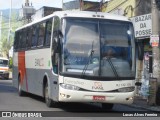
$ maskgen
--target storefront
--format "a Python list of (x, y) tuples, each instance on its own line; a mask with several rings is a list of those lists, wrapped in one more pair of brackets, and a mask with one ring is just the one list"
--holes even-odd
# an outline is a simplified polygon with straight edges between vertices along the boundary
[(141, 60), (136, 59), (137, 61), (137, 82), (141, 82), (142, 83), (141, 88), (140, 86), (138, 90), (137, 88), (136, 94), (138, 94), (147, 98), (148, 94), (149, 96), (148, 89), (149, 91), (149, 86), (150, 72), (151, 72), (150, 69), (151, 68), (150, 63), (150, 58), (152, 54), (152, 48), (150, 42), (150, 38), (152, 31), (152, 18), (151, 14), (147, 14), (139, 16), (138, 16), (131, 18), (131, 22), (132, 21), (134, 25), (135, 35), (137, 42), (141, 42), (143, 46), (144, 54), (144, 56), (142, 56)]

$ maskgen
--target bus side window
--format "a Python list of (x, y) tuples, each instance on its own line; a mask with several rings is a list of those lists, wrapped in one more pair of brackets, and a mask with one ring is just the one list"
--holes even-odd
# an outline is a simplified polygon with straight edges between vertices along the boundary
[(61, 41), (58, 41), (59, 34), (60, 26), (60, 21), (59, 17), (55, 16), (57, 17), (54, 17), (54, 23), (53, 28), (54, 26), (53, 31), (53, 35), (52, 48), (56, 54), (57, 53), (61, 51), (58, 51), (58, 46), (59, 48), (58, 44), (59, 45), (58, 43)]
[(22, 37), (23, 35), (21, 43), (21, 48), (24, 49), (26, 45), (26, 41), (27, 31), (28, 30), (24, 29), (22, 31)]
[(45, 34), (45, 24), (47, 23), (40, 23), (39, 25), (38, 38), (38, 46), (43, 46)]
[(28, 41), (29, 37), (28, 39), (29, 34), (28, 36), (29, 32), (29, 28), (27, 28), (26, 31), (26, 49), (28, 45)]
[(28, 32), (27, 36), (28, 34), (27, 39), (28, 37), (27, 42), (27, 46), (26, 44), (27, 49), (30, 49), (32, 40), (32, 27), (29, 27), (28, 30), (27, 34)]
[(51, 37), (52, 25), (52, 19), (51, 19), (47, 21), (46, 24), (46, 34), (44, 44), (46, 46), (50, 46)]
[(19, 33), (19, 35), (18, 39), (19, 37), (18, 44), (18, 49), (21, 49), (22, 47), (21, 40), (22, 42), (22, 30), (20, 30)]
[(17, 51), (18, 47), (19, 34), (18, 32), (15, 33), (14, 42), (14, 51)]
[(37, 45), (37, 35), (38, 29), (38, 25), (36, 25), (32, 27), (33, 31), (32, 32), (32, 42), (31, 47), (36, 47)]

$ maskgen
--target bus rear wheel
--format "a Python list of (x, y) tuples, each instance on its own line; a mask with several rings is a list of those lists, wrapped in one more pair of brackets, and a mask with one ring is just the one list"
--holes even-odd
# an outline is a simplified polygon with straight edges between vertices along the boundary
[(22, 90), (21, 81), (20, 83), (21, 79), (19, 75), (18, 82), (18, 92), (19, 96), (23, 96), (24, 95), (24, 91)]
[(112, 109), (114, 105), (115, 104), (107, 103), (102, 103), (102, 109), (105, 110), (109, 111), (112, 110)]
[(48, 83), (45, 84), (44, 92), (45, 102), (48, 107), (52, 107), (53, 105), (53, 101), (49, 98), (49, 94)]

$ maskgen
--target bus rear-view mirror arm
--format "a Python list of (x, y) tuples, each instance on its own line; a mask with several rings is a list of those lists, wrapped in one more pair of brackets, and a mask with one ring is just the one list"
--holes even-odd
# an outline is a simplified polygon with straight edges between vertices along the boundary
[(61, 31), (59, 30), (57, 30), (56, 33), (57, 33), (53, 44), (55, 44), (54, 47), (55, 45), (54, 49), (55, 53), (59, 53), (61, 51), (61, 47), (60, 40), (61, 40), (63, 36)]

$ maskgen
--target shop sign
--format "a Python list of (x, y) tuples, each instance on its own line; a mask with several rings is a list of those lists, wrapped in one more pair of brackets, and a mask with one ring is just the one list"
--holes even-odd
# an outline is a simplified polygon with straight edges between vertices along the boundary
[(158, 47), (159, 45), (159, 35), (151, 35), (150, 38), (150, 43), (152, 47)]
[(133, 22), (135, 33), (135, 37), (138, 38), (144, 38), (148, 37), (149, 38), (152, 33), (152, 15), (150, 14), (146, 14), (144, 15), (138, 16), (131, 18), (132, 23)]

